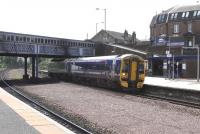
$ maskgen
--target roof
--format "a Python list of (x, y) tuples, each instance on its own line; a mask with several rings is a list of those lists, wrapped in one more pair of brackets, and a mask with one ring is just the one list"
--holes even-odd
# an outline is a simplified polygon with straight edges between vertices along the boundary
[(150, 24), (151, 27), (153, 27), (153, 26), (156, 22), (158, 16), (156, 15), (154, 16), (153, 17), (153, 18)]
[[(106, 30), (107, 33), (117, 39), (124, 40), (124, 33), (117, 32), (113, 31)], [(132, 35), (128, 34), (128, 37), (131, 38), (131, 36)], [(104, 29), (103, 31), (105, 31)]]
[(122, 46), (118, 44), (108, 43), (109, 44), (104, 44), (106, 45), (115, 47), (119, 48), (130, 51), (140, 54), (145, 55), (147, 55), (147, 52), (136, 49), (127, 47), (126, 46)]
[[(164, 23), (168, 22), (170, 15), (174, 13), (178, 13), (178, 14), (186, 12), (190, 12), (190, 14), (193, 14), (194, 11), (200, 11), (200, 4), (197, 4), (193, 5), (178, 5), (170, 8), (161, 12), (161, 13), (155, 15), (155, 17), (154, 15), (150, 24), (150, 27), (153, 27), (154, 24), (159, 23)], [(181, 19), (178, 17), (181, 15), (178, 15), (177, 19), (175, 19), (176, 20), (177, 20)], [(193, 19), (195, 19), (194, 17)], [(173, 20), (174, 21), (174, 18)]]
[(178, 5), (170, 8), (160, 13), (161, 14), (173, 13), (182, 12), (191, 11), (200, 10), (200, 4), (196, 5), (198, 4), (194, 5)]
[[(116, 39), (124, 41), (124, 33), (117, 32), (113, 31), (107, 30), (106, 31), (102, 29), (102, 30), (92, 37), (91, 40), (92, 40), (101, 33), (106, 33)], [(132, 40), (132, 35), (128, 34), (128, 40), (132, 41), (130, 40)], [(136, 37), (136, 41), (139, 42), (140, 40), (139, 41)]]

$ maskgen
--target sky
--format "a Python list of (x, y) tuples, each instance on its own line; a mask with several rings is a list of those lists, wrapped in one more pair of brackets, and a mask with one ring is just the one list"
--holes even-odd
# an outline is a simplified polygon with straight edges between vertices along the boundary
[(96, 23), (99, 23), (97, 27), (99, 31), (104, 28), (104, 19), (104, 10), (96, 10), (96, 8), (106, 9), (107, 13), (106, 17), (107, 19), (107, 30), (109, 30), (123, 33), (126, 29), (130, 35), (135, 30), (137, 38), (142, 40), (149, 39), (150, 31), (149, 27), (152, 17), (158, 13), (171, 7), (176, 5), (197, 4), (197, 0), (132, 0), (0, 0), (1, 5), (0, 12), (0, 31), (12, 32), (30, 34), (63, 38), (83, 40), (92, 38), (96, 33)]

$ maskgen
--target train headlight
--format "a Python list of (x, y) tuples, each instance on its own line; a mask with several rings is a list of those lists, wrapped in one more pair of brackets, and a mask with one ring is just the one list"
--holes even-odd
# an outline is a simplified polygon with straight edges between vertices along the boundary
[(124, 73), (122, 73), (122, 76), (126, 76), (126, 74)]
[(144, 74), (140, 74), (139, 77), (140, 80), (144, 80)]

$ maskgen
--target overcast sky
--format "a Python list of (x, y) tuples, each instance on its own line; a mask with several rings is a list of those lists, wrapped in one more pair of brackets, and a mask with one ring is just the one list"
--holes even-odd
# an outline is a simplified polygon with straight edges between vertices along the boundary
[[(104, 22), (104, 11), (102, 10), (96, 11), (96, 7), (97, 8), (107, 9), (107, 30), (123, 32), (126, 28), (131, 35), (134, 30), (137, 34), (137, 38), (142, 39), (149, 39), (149, 25), (151, 21), (153, 15), (169, 8), (176, 5), (189, 4), (195, 4), (197, 0), (130, 0), (0, 0), (0, 31), (16, 32), (23, 33), (40, 35), (56, 37), (62, 37), (72, 39), (78, 39), (83, 40), (87, 38), (87, 32), (90, 38), (94, 36), (96, 32), (96, 22)], [(98, 30), (104, 29), (104, 24), (98, 24)]]

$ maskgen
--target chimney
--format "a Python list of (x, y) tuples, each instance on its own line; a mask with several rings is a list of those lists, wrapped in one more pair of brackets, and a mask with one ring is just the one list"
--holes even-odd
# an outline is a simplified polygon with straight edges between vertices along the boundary
[(128, 32), (129, 31), (125, 30), (124, 35), (124, 40), (127, 41), (128, 39)]
[(132, 34), (132, 42), (134, 46), (136, 43), (136, 33), (134, 31)]

